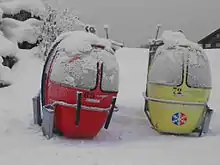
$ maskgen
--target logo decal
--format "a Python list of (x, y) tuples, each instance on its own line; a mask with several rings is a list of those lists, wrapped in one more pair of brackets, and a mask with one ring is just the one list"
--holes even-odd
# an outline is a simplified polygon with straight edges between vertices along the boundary
[(187, 116), (183, 113), (182, 112), (179, 112), (175, 113), (172, 117), (172, 123), (178, 126), (182, 126), (182, 125), (186, 124), (187, 120)]

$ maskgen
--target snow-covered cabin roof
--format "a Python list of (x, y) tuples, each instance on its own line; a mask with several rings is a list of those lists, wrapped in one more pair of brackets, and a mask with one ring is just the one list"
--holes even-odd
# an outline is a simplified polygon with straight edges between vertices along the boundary
[[(59, 45), (59, 46), (61, 49), (65, 49), (65, 52), (77, 53), (90, 51), (92, 48), (91, 44), (92, 45), (99, 45), (103, 46), (110, 51), (112, 51), (111, 44), (108, 40), (101, 38), (100, 39), (97, 35), (83, 31), (74, 31), (72, 32), (67, 32), (62, 34), (56, 39), (55, 43), (61, 40), (62, 40)], [(66, 39), (63, 39), (64, 38)]]
[(161, 46), (159, 46), (154, 57), (152, 61), (148, 79), (150, 83), (153, 83), (169, 85), (173, 85), (177, 86), (182, 85), (184, 77), (183, 75), (184, 71), (184, 66), (188, 65), (187, 66), (187, 71), (185, 71), (187, 76), (186, 84), (190, 87), (201, 88), (211, 88), (211, 74), (209, 65), (209, 61), (204, 50), (196, 43), (190, 41), (185, 37), (183, 33), (179, 32), (165, 31), (162, 35), (161, 40), (165, 43)]
[[(118, 71), (119, 67), (116, 58), (113, 54), (114, 53), (110, 46), (112, 44), (106, 39), (100, 38), (94, 34), (83, 31), (74, 31), (72, 32), (62, 33), (53, 44), (58, 43), (56, 50), (55, 56), (56, 56), (55, 60), (53, 61), (53, 65), (50, 79), (54, 82), (64, 84), (69, 86), (74, 87), (85, 89), (94, 89), (97, 85), (97, 63), (103, 63), (103, 74), (101, 87), (103, 91), (118, 91), (118, 84), (119, 76)], [(92, 49), (95, 47), (102, 48), (100, 49)]]
[(183, 33), (179, 32), (175, 32), (168, 30), (170, 31), (164, 31), (160, 39), (163, 41), (165, 47), (166, 45), (167, 47), (174, 46), (178, 46), (178, 45), (190, 47), (197, 50), (203, 51), (203, 50), (200, 45), (187, 39), (185, 35)]

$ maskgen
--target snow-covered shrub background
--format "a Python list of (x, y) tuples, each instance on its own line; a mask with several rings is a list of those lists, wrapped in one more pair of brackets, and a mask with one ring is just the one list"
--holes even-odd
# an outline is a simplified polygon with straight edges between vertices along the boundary
[(41, 26), (39, 39), (38, 39), (40, 42), (39, 47), (40, 49), (39, 56), (42, 57), (46, 56), (51, 45), (60, 34), (65, 32), (79, 30), (85, 30), (85, 27), (90, 25), (87, 25), (80, 21), (78, 15), (77, 17), (77, 13), (72, 9), (67, 9), (69, 8), (64, 9), (60, 9), (51, 5), (52, 4), (46, 3), (45, 4), (46, 11), (43, 17), (44, 24)]
[[(0, 40), (3, 45), (2, 46), (0, 52), (0, 59), (1, 57), (0, 65), (2, 66), (0, 72), (0, 80), (4, 78), (3, 70), (7, 69), (11, 70), (17, 62), (19, 62), (21, 54), (19, 49), (32, 49), (36, 47), (33, 52), (40, 57), (44, 58), (50, 46), (61, 33), (69, 31), (82, 30), (86, 30), (86, 27), (92, 27), (89, 25), (87, 25), (80, 21), (75, 11), (71, 9), (64, 9), (55, 7), (49, 4), (50, 2), (38, 0), (4, 0), (0, 2)], [(20, 54), (18, 58), (18, 54)]]
[[(52, 3), (48, 0), (40, 1), (42, 0), (6, 0), (0, 1), (0, 40), (5, 44), (9, 44), (1, 49), (10, 48), (6, 50), (17, 50), (10, 53), (5, 53), (4, 51), (0, 51), (1, 61), (0, 65), (13, 69), (14, 65), (19, 62), (21, 53), (17, 53), (22, 49), (33, 49), (34, 54), (41, 58), (41, 59), (45, 59), (52, 44), (57, 38), (62, 33), (79, 30), (86, 31), (92, 33), (96, 33), (96, 30), (94, 26), (86, 24), (79, 19), (77, 13), (74, 9), (64, 8), (60, 8), (55, 5), (51, 5)], [(110, 39), (105, 40), (109, 43), (113, 50), (123, 47), (123, 44), (114, 41)], [(0, 70), (0, 80), (2, 78)], [(20, 54), (19, 58), (17, 54)]]

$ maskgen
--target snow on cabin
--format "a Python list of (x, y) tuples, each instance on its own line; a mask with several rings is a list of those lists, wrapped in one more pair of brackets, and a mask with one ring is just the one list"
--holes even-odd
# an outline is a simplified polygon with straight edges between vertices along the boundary
[(164, 31), (161, 37), (162, 41), (163, 39), (164, 44), (169, 46), (182, 45), (194, 48), (194, 49), (198, 49), (198, 50), (202, 51), (202, 49), (200, 45), (187, 39), (185, 35), (181, 32), (165, 31)]
[[(35, 16), (39, 16), (40, 14), (45, 12), (45, 7), (42, 1), (40, 0), (14, 0), (10, 1), (5, 1), (1, 3), (0, 2), (0, 7), (3, 11), (4, 14), (9, 15), (14, 15), (19, 13), (22, 14), (21, 11), (25, 11), (29, 12), (33, 15)], [(26, 14), (28, 13), (24, 13), (24, 15)], [(23, 21), (25, 20), (20, 20)]]
[[(108, 44), (104, 44), (105, 42), (93, 34), (81, 31), (76, 31), (68, 34), (71, 34), (65, 38), (58, 44), (56, 54), (55, 60), (52, 67), (51, 80), (59, 83), (74, 87), (86, 89), (92, 89), (96, 87), (97, 73), (97, 62), (103, 62), (103, 74), (101, 88), (105, 91), (118, 91), (119, 76), (118, 72), (119, 68), (116, 58), (110, 48), (108, 48)], [(107, 47), (105, 48), (100, 48), (94, 49), (93, 45), (102, 45)]]
[[(199, 45), (188, 40), (183, 34), (179, 32), (165, 31), (161, 37), (165, 45), (159, 47), (153, 59), (151, 69), (149, 72), (149, 82), (154, 83), (160, 83), (169, 85), (173, 85), (177, 86), (182, 84), (184, 78), (183, 73), (184, 75), (184, 70), (187, 69), (186, 74), (187, 72), (187, 85), (191, 87), (204, 88), (211, 87), (211, 82), (210, 65), (207, 57), (205, 52)], [(187, 62), (187, 67), (185, 68), (186, 64)]]

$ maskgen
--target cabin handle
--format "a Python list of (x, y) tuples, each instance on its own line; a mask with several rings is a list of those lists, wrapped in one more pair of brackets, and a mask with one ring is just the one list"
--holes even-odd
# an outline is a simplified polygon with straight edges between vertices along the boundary
[(77, 92), (77, 102), (76, 106), (77, 104), (76, 109), (76, 118), (75, 125), (77, 125), (78, 127), (80, 120), (80, 113), (82, 104), (81, 106), (82, 94), (82, 92)]
[(164, 103), (179, 104), (186, 105), (201, 106), (205, 106), (206, 104), (207, 103), (192, 102), (177, 101), (171, 100), (160, 99), (149, 97), (148, 98), (145, 94), (145, 92), (143, 92), (144, 99), (147, 101), (151, 101)]
[(116, 97), (113, 97), (110, 111), (109, 110), (109, 114), (106, 121), (104, 128), (107, 129), (108, 129), (109, 125), (111, 121), (115, 106), (116, 102)]

